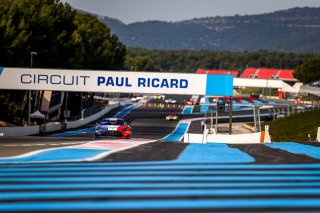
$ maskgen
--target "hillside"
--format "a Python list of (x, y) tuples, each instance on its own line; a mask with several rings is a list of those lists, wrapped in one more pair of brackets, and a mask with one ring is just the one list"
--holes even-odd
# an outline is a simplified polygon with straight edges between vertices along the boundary
[(178, 22), (168, 22), (154, 21), (138, 22), (127, 25), (118, 20), (99, 16), (100, 20), (110, 27), (113, 33), (117, 35), (121, 41), (130, 47), (140, 47), (152, 49), (197, 49), (218, 50), (241, 51), (253, 51), (262, 49), (272, 51), (299, 52), (320, 52), (320, 8), (306, 8), (295, 8), (266, 14), (223, 17), (212, 17), (200, 18)]
[(310, 111), (296, 114), (286, 118), (282, 118), (272, 121), (265, 123), (270, 126), (270, 132), (273, 141), (308, 141), (308, 134), (311, 134), (311, 139), (313, 142), (316, 138), (317, 132), (317, 128), (320, 127), (320, 109)]

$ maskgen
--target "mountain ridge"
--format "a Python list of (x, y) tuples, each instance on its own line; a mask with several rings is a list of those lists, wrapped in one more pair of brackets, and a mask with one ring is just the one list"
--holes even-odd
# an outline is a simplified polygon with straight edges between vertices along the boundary
[(292, 52), (320, 52), (320, 41), (318, 38), (320, 35), (320, 7), (305, 7), (301, 8), (294, 8), (286, 10), (281, 10), (269, 13), (254, 15), (246, 15), (224, 16), (206, 17), (174, 22), (159, 21), (153, 20), (126, 24), (117, 19), (101, 16), (97, 17), (110, 28), (112, 33), (116, 34), (123, 43), (130, 47), (139, 47), (151, 49), (168, 49), (172, 50), (183, 49), (187, 49), (196, 50), (200, 49), (228, 51), (253, 51), (260, 50)]

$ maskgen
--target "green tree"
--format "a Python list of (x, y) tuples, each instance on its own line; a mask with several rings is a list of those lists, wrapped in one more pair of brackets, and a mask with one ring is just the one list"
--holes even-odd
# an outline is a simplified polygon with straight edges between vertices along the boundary
[(1, 66), (22, 67), (30, 67), (30, 52), (34, 51), (38, 53), (35, 63), (36, 67), (70, 68), (77, 68), (77, 61), (80, 59), (78, 53), (81, 41), (76, 39), (77, 36), (74, 34), (76, 27), (73, 22), (76, 12), (67, 4), (60, 3), (58, 0), (0, 0), (0, 20), (0, 32), (5, 32), (1, 36), (4, 45), (0, 45), (2, 56), (0, 59)]
[[(0, 67), (30, 67), (30, 52), (36, 52), (38, 53), (33, 62), (34, 67), (74, 69), (123, 69), (127, 51), (125, 46), (121, 43), (116, 35), (111, 35), (109, 28), (99, 21), (97, 17), (78, 13), (67, 4), (62, 3), (58, 0), (0, 0)], [(9, 91), (1, 91), (0, 102), (0, 107), (5, 114), (1, 113), (0, 119), (4, 119), (10, 122), (13, 120), (17, 121), (14, 116), (19, 117), (22, 112), (17, 113), (18, 110), (25, 111), (19, 104), (26, 100), (23, 92), (16, 93), (13, 99), (10, 97), (14, 94)], [(78, 99), (74, 101), (82, 100), (80, 95), (73, 95)]]
[(295, 70), (294, 75), (295, 77), (304, 83), (309, 83), (320, 80), (320, 60), (310, 60), (301, 65)]
[(80, 35), (79, 39), (81, 39), (82, 43), (82, 48), (80, 53), (82, 54), (82, 59), (79, 63), (82, 68), (96, 69), (100, 69), (104, 70), (109, 69), (119, 69), (123, 68), (126, 55), (126, 48), (118, 39), (116, 35), (110, 35), (110, 29), (96, 18), (96, 17), (86, 14), (77, 13), (74, 21), (77, 27), (76, 34)]
[(111, 38), (111, 51), (113, 54), (113, 69), (115, 70), (119, 70), (124, 69), (125, 59), (126, 61), (127, 55), (127, 49), (125, 45), (121, 43), (116, 35), (112, 35)]
[(134, 57), (127, 60), (125, 65), (127, 70), (150, 71), (159, 71), (159, 68), (156, 68), (155, 64), (154, 63), (149, 57), (145, 56), (136, 56), (138, 57)]
[(320, 53), (299, 53), (271, 52), (263, 50), (252, 52), (245, 51), (241, 52), (218, 51), (200, 50), (193, 51), (191, 50), (151, 50), (140, 48), (128, 48), (128, 54), (127, 61), (131, 61), (131, 58), (142, 57), (147, 57), (151, 59), (156, 66), (161, 65), (161, 71), (168, 72), (189, 72), (194, 73), (198, 68), (209, 69), (241, 70), (243, 70), (248, 67), (254, 67), (286, 69), (294, 69), (308, 60), (320, 58)]
[(25, 92), (23, 91), (9, 91), (5, 92), (1, 92), (0, 95), (0, 120), (9, 121), (7, 122), (18, 124), (20, 123), (20, 116), (22, 111), (22, 107), (21, 102), (22, 104), (22, 98)]
[(30, 52), (37, 52), (38, 54), (34, 61), (34, 66), (38, 67), (55, 68), (69, 68), (73, 69), (78, 68), (103, 69), (119, 69), (123, 68), (126, 55), (126, 47), (118, 40), (117, 36), (110, 34), (110, 29), (93, 16), (78, 13), (67, 4), (62, 3), (58, 0), (0, 0), (0, 66), (17, 67), (30, 67)]

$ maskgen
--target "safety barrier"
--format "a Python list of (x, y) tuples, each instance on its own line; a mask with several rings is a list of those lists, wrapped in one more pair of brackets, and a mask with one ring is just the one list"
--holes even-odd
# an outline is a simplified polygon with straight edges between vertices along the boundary
[(42, 126), (41, 132), (50, 132), (57, 131), (62, 129), (61, 123), (59, 122), (52, 122), (54, 123), (49, 123)]
[(70, 129), (72, 128), (76, 128), (83, 125), (87, 124), (95, 120), (119, 106), (119, 103), (115, 103), (117, 104), (110, 105), (99, 112), (95, 114), (85, 118), (79, 120), (73, 121), (68, 122), (64, 125), (59, 122), (52, 123), (46, 124), (42, 126), (37, 125), (35, 126), (10, 127), (0, 127), (0, 137), (5, 136), (3, 137), (10, 136), (8, 137), (15, 136), (20, 136), (35, 135), (40, 133), (56, 131), (60, 130), (64, 128)]
[(238, 144), (258, 144), (267, 142), (271, 142), (270, 136), (268, 131), (259, 132), (255, 133), (239, 134), (230, 135), (222, 134), (207, 134), (206, 130), (204, 134), (202, 134), (184, 133), (184, 142), (187, 143), (217, 143)]
[(28, 135), (39, 134), (40, 129), (39, 126), (24, 126), (20, 127), (0, 127), (0, 136), (24, 136)]

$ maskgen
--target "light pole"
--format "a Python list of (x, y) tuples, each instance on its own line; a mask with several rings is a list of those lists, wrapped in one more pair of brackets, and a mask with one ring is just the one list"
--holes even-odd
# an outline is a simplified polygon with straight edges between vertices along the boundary
[[(29, 90), (28, 95), (28, 126), (30, 126), (30, 122), (31, 106), (31, 90)], [(38, 52), (30, 52), (30, 66), (32, 69), (33, 65), (33, 56), (38, 54), (36, 53)]]
[(31, 59), (30, 63), (31, 69), (33, 66), (33, 55), (37, 55), (39, 53), (35, 52), (30, 52), (30, 55)]
[(233, 107), (233, 98), (234, 97), (230, 96), (229, 105), (229, 135), (233, 134), (232, 133), (232, 121)]
[(266, 98), (268, 98), (268, 94), (269, 90), (268, 85), (268, 79), (266, 79)]

